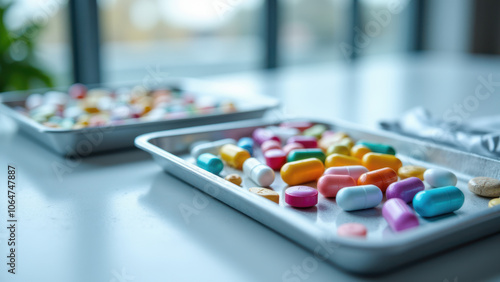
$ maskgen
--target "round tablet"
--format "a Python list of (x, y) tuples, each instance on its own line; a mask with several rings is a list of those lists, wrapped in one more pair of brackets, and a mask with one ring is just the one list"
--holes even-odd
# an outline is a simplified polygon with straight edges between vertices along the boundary
[(468, 187), (470, 191), (478, 195), (485, 197), (500, 197), (500, 180), (494, 178), (486, 177), (475, 177), (468, 182)]
[(226, 176), (225, 179), (226, 180), (230, 182), (239, 186), (241, 185), (242, 181), (241, 177), (237, 174), (230, 174)]
[(338, 235), (344, 237), (366, 237), (367, 233), (367, 229), (363, 224), (357, 223), (345, 223), (338, 227), (337, 232)]
[(311, 207), (316, 205), (318, 202), (318, 191), (315, 189), (308, 186), (294, 186), (285, 190), (285, 202), (291, 206), (301, 208)]

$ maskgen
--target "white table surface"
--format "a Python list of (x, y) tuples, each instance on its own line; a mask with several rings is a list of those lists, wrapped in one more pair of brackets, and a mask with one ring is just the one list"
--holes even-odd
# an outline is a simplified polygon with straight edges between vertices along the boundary
[[(325, 262), (320, 262), (315, 270), (293, 280), (283, 280), (285, 273), (301, 265), (310, 253), (271, 230), (218, 201), (204, 196), (196, 189), (166, 174), (143, 151), (131, 150), (88, 157), (78, 162), (71, 162), (54, 154), (17, 131), (14, 123), (5, 117), (0, 116), (0, 163), (2, 184), (6, 178), (6, 164), (15, 164), (18, 172), (18, 224), (17, 275), (7, 274), (6, 186), (0, 188), (0, 232), (0, 281), (252, 281), (356, 281), (362, 279), (404, 281), (472, 281), (483, 280), (500, 281), (500, 234), (471, 243), (382, 276), (364, 277), (349, 274)], [(421, 104), (437, 115), (475, 92), (478, 76), (492, 74), (500, 81), (500, 61), (492, 58), (454, 58), (432, 55), (423, 57), (380, 57), (359, 62), (352, 67), (342, 63), (290, 68), (274, 73), (259, 72), (219, 76), (208, 78), (227, 87), (250, 92), (256, 91), (282, 98), (286, 114), (316, 118), (342, 118), (372, 126), (380, 119), (397, 118), (404, 111)], [(469, 114), (471, 118), (497, 113), (500, 99), (497, 93)], [(179, 208), (194, 205), (192, 201), (202, 201), (204, 208), (191, 215), (187, 221)], [(52, 166), (63, 163), (71, 167), (59, 180)]]

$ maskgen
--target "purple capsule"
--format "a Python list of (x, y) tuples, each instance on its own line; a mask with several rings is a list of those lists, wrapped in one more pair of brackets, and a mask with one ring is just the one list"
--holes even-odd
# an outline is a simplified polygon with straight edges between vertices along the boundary
[(401, 199), (397, 198), (393, 198), (386, 201), (382, 208), (382, 212), (383, 216), (386, 220), (391, 228), (395, 231), (400, 231), (419, 226), (419, 222), (417, 217), (410, 207)]
[(398, 182), (393, 183), (389, 185), (386, 191), (386, 198), (389, 199), (393, 198), (397, 198), (401, 199), (407, 203), (411, 202), (416, 194), (421, 191), (425, 190), (425, 185), (419, 178), (415, 177), (410, 177), (405, 179)]

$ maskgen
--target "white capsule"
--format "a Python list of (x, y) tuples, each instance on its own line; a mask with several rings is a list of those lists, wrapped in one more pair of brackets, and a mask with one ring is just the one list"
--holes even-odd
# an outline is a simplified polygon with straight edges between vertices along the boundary
[(282, 141), (284, 145), (288, 139), (289, 138), (298, 135), (300, 135), (301, 132), (298, 129), (294, 128), (289, 128), (274, 126), (270, 126), (266, 128), (271, 131), (275, 136), (279, 137), (281, 141)]
[(255, 158), (249, 158), (244, 162), (243, 167), (243, 171), (245, 175), (260, 186), (267, 187), (272, 184), (275, 178), (274, 171), (270, 167), (266, 165), (261, 163), (260, 161)]
[(358, 186), (346, 187), (339, 190), (336, 196), (336, 202), (343, 210), (348, 211), (352, 211), (365, 209), (372, 208), (376, 206), (382, 202), (383, 196), (382, 192), (377, 186), (373, 185), (362, 185)]
[(434, 187), (455, 186), (457, 182), (457, 178), (456, 175), (449, 171), (444, 169), (438, 168), (434, 168), (432, 169), (427, 169), (424, 173), (424, 179), (430, 186)]
[(197, 160), (198, 156), (204, 153), (209, 153), (214, 155), (217, 156), (219, 155), (219, 149), (223, 146), (227, 144), (232, 144), (236, 145), (236, 140), (229, 138), (225, 139), (222, 139), (217, 141), (200, 144), (196, 146), (194, 146), (191, 150), (191, 156)]

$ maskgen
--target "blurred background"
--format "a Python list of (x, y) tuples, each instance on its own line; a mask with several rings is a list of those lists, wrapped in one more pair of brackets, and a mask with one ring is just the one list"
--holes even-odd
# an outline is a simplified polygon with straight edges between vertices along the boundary
[(498, 54), (500, 20), (494, 13), (498, 11), (499, 1), (487, 0), (318, 0), (87, 0), (0, 0), (0, 91), (50, 86), (68, 85), (74, 82), (91, 83), (139, 80), (149, 73), (160, 73), (176, 76), (200, 77), (209, 75), (338, 61), (354, 62), (368, 57), (426, 51), (449, 53), (467, 53)]

